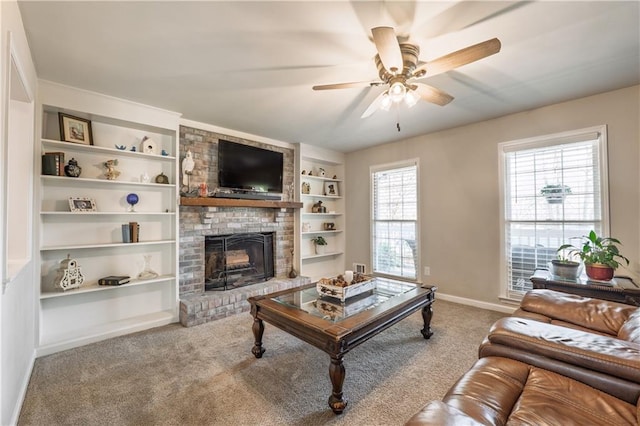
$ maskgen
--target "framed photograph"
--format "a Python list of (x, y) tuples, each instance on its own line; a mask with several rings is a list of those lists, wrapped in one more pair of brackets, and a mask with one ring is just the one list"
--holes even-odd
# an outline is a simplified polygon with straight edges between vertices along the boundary
[(96, 206), (95, 200), (90, 198), (76, 197), (69, 197), (69, 204), (71, 212), (93, 212), (97, 211)]
[(338, 183), (333, 181), (329, 181), (324, 183), (324, 195), (329, 196), (339, 196), (339, 194)]
[(93, 145), (93, 139), (92, 134), (91, 121), (63, 113), (59, 113), (59, 119), (61, 139), (62, 141), (88, 145)]

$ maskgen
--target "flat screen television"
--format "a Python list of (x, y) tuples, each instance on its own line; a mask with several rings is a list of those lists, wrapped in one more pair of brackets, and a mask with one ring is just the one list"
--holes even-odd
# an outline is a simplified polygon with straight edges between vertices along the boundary
[(218, 146), (218, 174), (219, 186), (224, 189), (236, 190), (259, 193), (276, 193), (281, 194), (283, 190), (283, 153), (219, 139)]

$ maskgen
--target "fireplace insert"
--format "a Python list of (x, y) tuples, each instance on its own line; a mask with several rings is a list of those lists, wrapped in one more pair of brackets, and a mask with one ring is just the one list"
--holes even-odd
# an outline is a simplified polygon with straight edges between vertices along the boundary
[(225, 290), (257, 283), (274, 277), (274, 260), (273, 233), (241, 233), (237, 234), (205, 237), (205, 290)]

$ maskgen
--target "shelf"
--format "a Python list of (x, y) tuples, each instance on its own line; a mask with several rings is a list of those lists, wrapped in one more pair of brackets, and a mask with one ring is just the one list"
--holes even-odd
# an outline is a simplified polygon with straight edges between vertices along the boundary
[(125, 211), (119, 212), (114, 211), (110, 212), (103, 211), (97, 212), (89, 212), (51, 211), (44, 211), (39, 213), (44, 216), (69, 215), (81, 216), (86, 215), (98, 215), (107, 216), (114, 215), (112, 216), (125, 215), (138, 216), (161, 215), (173, 216), (177, 213), (173, 212), (141, 212), (143, 211), (129, 212)]
[(228, 198), (198, 197), (180, 197), (180, 205), (185, 206), (221, 207), (244, 207), (267, 208), (292, 208), (297, 209), (302, 208), (303, 204), (299, 202), (293, 202), (269, 200), (232, 199)]
[(158, 240), (156, 241), (143, 241), (135, 243), (116, 243), (94, 244), (61, 245), (57, 246), (51, 246), (41, 247), (39, 251), (71, 250), (76, 249), (104, 248), (117, 247), (128, 247), (150, 245), (173, 244), (177, 241), (175, 240)]
[(301, 180), (308, 179), (323, 181), (340, 182), (342, 182), (342, 179), (340, 179), (336, 178), (336, 179), (325, 177), (311, 175), (301, 174)]
[(343, 252), (327, 252), (323, 254), (317, 254), (302, 256), (301, 258), (303, 261), (306, 260), (322, 258), (327, 257), (337, 256), (343, 254)]
[(87, 178), (73, 178), (64, 176), (46, 175), (40, 175), (41, 179), (46, 183), (60, 184), (69, 185), (69, 184), (74, 185), (78, 184), (85, 185), (94, 184), (119, 185), (141, 186), (159, 188), (175, 189), (175, 185), (171, 184), (163, 184), (151, 182), (147, 183), (141, 182), (114, 180)]
[(133, 279), (128, 283), (118, 286), (102, 286), (97, 284), (97, 282), (81, 286), (80, 288), (71, 289), (65, 291), (61, 289), (57, 291), (46, 291), (41, 293), (40, 299), (48, 299), (67, 296), (72, 296), (85, 293), (100, 291), (106, 291), (136, 286), (152, 284), (176, 279), (176, 276), (172, 275), (164, 275), (151, 279), (143, 280)]
[(319, 230), (317, 231), (311, 231), (301, 232), (301, 235), (309, 235), (326, 234), (339, 233), (343, 231), (341, 230)]
[(341, 196), (328, 195), (316, 194), (309, 194), (301, 193), (300, 196), (303, 197), (314, 198), (333, 199), (340, 199), (343, 197)]
[(331, 217), (340, 216), (343, 214), (341, 213), (318, 213), (302, 212), (301, 214), (305, 216), (327, 217)]
[(64, 149), (82, 152), (106, 153), (110, 155), (115, 154), (123, 156), (143, 158), (145, 159), (175, 161), (175, 156), (166, 156), (154, 154), (148, 154), (136, 151), (120, 150), (115, 148), (111, 148), (91, 145), (86, 145), (47, 139), (42, 139), (43, 147), (48, 147), (52, 149)]

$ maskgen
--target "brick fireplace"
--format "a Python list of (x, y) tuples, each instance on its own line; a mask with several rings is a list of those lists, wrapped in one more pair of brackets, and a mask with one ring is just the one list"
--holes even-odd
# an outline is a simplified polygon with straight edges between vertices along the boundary
[[(299, 277), (294, 279), (287, 278), (291, 267), (294, 242), (295, 210), (289, 208), (221, 207), (180, 206), (179, 221), (180, 243), (179, 270), (180, 321), (185, 326), (196, 325), (242, 312), (248, 312), (250, 307), (246, 297), (299, 286), (309, 282), (308, 278)], [(205, 291), (205, 238), (213, 236), (225, 236), (244, 233), (268, 234), (273, 236), (273, 279), (223, 291)], [(210, 189), (217, 187), (217, 143), (219, 138), (280, 151), (284, 153), (284, 184), (286, 189), (293, 181), (294, 153), (292, 149), (262, 144), (180, 125), (180, 158), (183, 158), (187, 150), (191, 150), (195, 165), (194, 172), (191, 178), (191, 187), (196, 187), (201, 183), (206, 183)]]

